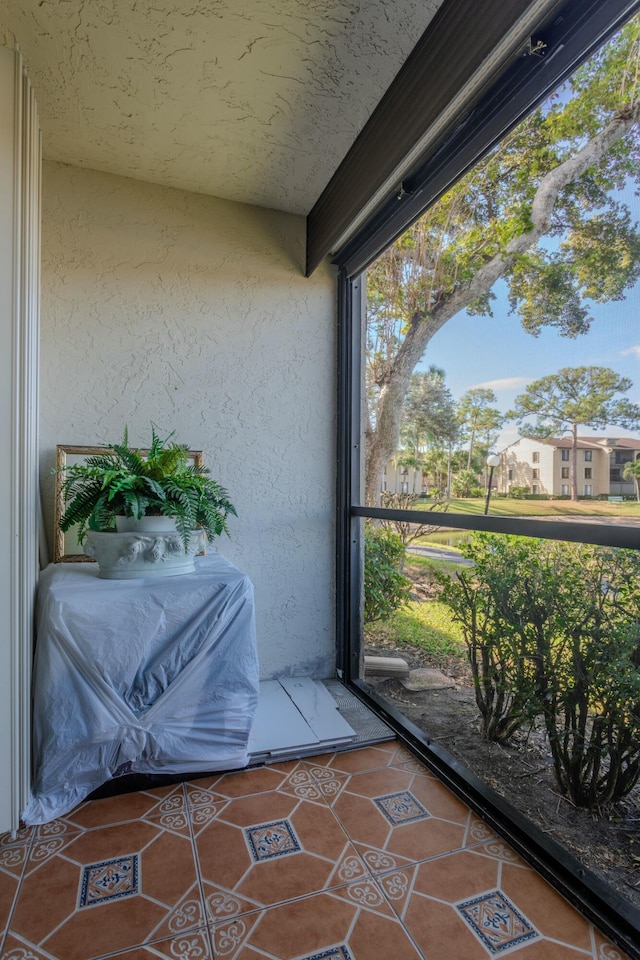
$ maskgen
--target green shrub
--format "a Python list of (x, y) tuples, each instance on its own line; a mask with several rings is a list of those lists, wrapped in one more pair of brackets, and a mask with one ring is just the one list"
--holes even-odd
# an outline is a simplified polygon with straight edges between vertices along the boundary
[(483, 492), (478, 480), (476, 473), (472, 470), (465, 469), (460, 471), (452, 478), (452, 492), (455, 497), (466, 498), (480, 497)]
[(516, 608), (523, 575), (528, 570), (532, 552), (529, 545), (534, 541), (475, 533), (470, 542), (461, 546), (461, 553), (474, 560), (474, 567), (457, 572), (454, 579), (438, 574), (439, 596), (451, 609), (454, 621), (461, 627), (474, 683), (476, 702), (482, 718), (482, 734), (490, 740), (503, 744), (526, 722), (531, 720), (536, 711), (532, 706), (535, 677), (534, 663), (529, 655), (530, 639), (519, 623), (514, 627), (508, 611)]
[(389, 617), (392, 613), (409, 600), (409, 581), (401, 572), (405, 551), (402, 539), (396, 534), (388, 530), (377, 528), (367, 525), (365, 529), (364, 590), (364, 618), (366, 623)]
[(455, 581), (441, 581), (440, 594), (463, 629), (485, 736), (503, 743), (522, 723), (540, 716), (547, 733), (559, 790), (578, 806), (598, 811), (626, 796), (640, 780), (640, 552), (477, 533), (461, 551), (475, 562), (475, 567), (458, 574)]
[(578, 545), (549, 544), (541, 567), (554, 603), (551, 626), (540, 639), (537, 703), (547, 731), (559, 789), (577, 805), (598, 811), (628, 795), (640, 778), (640, 554), (634, 551)]
[(509, 489), (510, 496), (516, 499), (525, 499), (530, 493), (530, 486), (517, 486), (511, 486)]

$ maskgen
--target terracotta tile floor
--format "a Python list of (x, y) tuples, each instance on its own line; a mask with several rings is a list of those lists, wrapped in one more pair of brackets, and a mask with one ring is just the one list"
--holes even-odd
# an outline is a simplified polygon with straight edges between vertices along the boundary
[(234, 773), (84, 804), (57, 821), (0, 839), (0, 957), (4, 960), (83, 960), (111, 956), (140, 960), (156, 957), (202, 960), (478, 960), (505, 955), (528, 960), (625, 960), (619, 952), (397, 743)]

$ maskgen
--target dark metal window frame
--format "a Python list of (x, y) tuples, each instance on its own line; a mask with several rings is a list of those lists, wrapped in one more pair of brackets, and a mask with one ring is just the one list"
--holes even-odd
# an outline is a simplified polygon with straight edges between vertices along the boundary
[[(362, 270), (380, 251), (383, 217), (373, 218), (367, 231), (336, 260), (339, 267), (338, 362), (337, 611), (338, 672), (348, 687), (393, 728), (399, 738), (434, 772), (590, 920), (635, 960), (640, 960), (640, 912), (589, 871), (563, 847), (548, 836), (372, 690), (361, 678), (361, 609), (362, 526), (365, 518), (399, 519), (422, 522), (425, 514), (417, 511), (399, 511), (361, 506), (362, 338), (365, 276), (353, 272)], [(640, 531), (624, 524), (609, 525), (486, 516), (471, 517), (446, 513), (429, 515), (434, 522), (455, 528), (636, 549), (640, 549)], [(622, 1), (610, 0), (596, 5), (594, 29), (602, 40), (602, 15), (609, 13), (613, 29), (619, 25)], [(569, 73), (566, 64), (572, 57), (574, 66), (585, 58), (585, 26), (582, 18), (577, 50), (564, 50), (560, 80)], [(537, 103), (559, 82), (548, 70), (541, 81)], [(484, 151), (505, 133), (503, 116), (492, 142), (490, 129), (484, 139)], [(439, 194), (422, 184), (419, 192), (433, 203)], [(436, 181), (443, 180), (441, 158), (437, 158)], [(386, 246), (398, 235), (388, 228)], [(507, 72), (496, 85), (510, 83)], [(640, 4), (626, 5), (630, 15)], [(560, 19), (566, 39), (567, 21)], [(458, 177), (464, 171), (454, 162)], [(416, 209), (413, 220), (426, 208)], [(493, 87), (487, 97), (497, 98)], [(577, 5), (570, 3), (566, 6), (569, 12)]]

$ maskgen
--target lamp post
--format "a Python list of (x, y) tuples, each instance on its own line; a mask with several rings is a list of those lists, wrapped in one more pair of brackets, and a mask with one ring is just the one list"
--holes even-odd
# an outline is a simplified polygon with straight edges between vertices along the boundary
[(496, 467), (500, 465), (500, 457), (495, 454), (491, 454), (486, 458), (486, 463), (490, 470), (485, 504), (484, 515), (487, 515), (488, 512), (491, 494), (493, 473)]

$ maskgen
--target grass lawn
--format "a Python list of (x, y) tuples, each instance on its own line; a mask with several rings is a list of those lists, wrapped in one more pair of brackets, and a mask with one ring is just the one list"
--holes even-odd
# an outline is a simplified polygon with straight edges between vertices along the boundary
[[(640, 519), (640, 502), (626, 501), (620, 503), (596, 500), (582, 500), (574, 503), (568, 500), (523, 500), (511, 498), (493, 498), (490, 503), (489, 514), (493, 516), (525, 517), (530, 516), (552, 517), (556, 516), (613, 517)], [(449, 503), (449, 513), (472, 515), (484, 515), (484, 498), (458, 499), (454, 498)], [(415, 509), (428, 511), (430, 504), (428, 500), (418, 500), (415, 505)]]
[[(409, 554), (405, 562), (404, 573), (412, 578), (429, 571), (435, 571), (447, 574), (452, 575), (464, 568), (460, 564), (453, 561), (442, 560), (415, 554)], [(445, 548), (450, 552), (455, 554), (460, 552), (450, 548)], [(425, 538), (423, 542), (429, 546), (429, 539)], [(439, 546), (438, 544), (438, 549), (446, 549)]]
[(412, 602), (401, 608), (385, 621), (379, 621), (365, 626), (365, 640), (373, 644), (378, 640), (400, 646), (414, 646), (428, 653), (436, 663), (442, 663), (451, 658), (464, 659), (466, 650), (459, 626), (452, 622), (450, 609), (442, 603), (436, 601)]
[(436, 547), (439, 550), (459, 555), (460, 551), (460, 547), (471, 539), (473, 531), (453, 529), (450, 528), (436, 533), (431, 533), (418, 538), (413, 542), (417, 545)]

